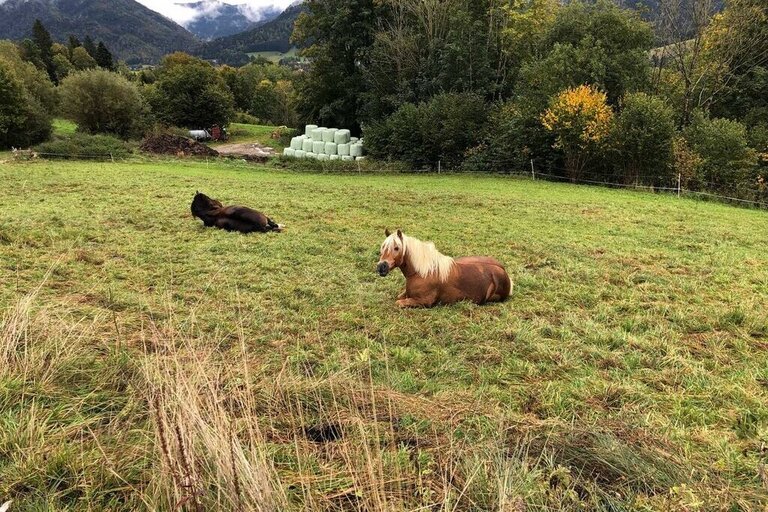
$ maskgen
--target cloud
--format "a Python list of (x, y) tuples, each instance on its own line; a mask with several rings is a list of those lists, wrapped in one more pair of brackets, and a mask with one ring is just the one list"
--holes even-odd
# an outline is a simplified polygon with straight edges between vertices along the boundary
[(260, 13), (262, 9), (270, 7), (287, 8), (294, 0), (228, 0), (224, 2), (219, 2), (215, 0), (206, 0), (207, 4), (201, 11), (185, 5), (200, 0), (136, 0), (144, 5), (182, 25), (186, 25), (200, 16), (215, 13), (221, 3), (225, 3), (233, 5), (242, 5), (244, 15), (255, 21), (260, 20)]

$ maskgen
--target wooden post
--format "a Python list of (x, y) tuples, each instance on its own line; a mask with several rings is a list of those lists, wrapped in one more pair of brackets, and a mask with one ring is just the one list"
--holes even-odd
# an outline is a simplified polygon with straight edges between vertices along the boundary
[(680, 198), (681, 194), (681, 173), (678, 173), (677, 188), (677, 197)]
[(439, 160), (438, 163), (438, 174), (442, 173), (441, 172), (441, 160)]
[(532, 158), (530, 161), (531, 167), (532, 178), (535, 182), (535, 175), (534, 162)]

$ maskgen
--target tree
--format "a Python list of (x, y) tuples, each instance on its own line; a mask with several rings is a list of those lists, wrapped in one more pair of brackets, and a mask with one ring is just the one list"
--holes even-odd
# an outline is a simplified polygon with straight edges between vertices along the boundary
[(90, 56), (95, 59), (97, 51), (97, 48), (93, 40), (90, 35), (86, 35), (83, 41), (82, 45)]
[(73, 35), (69, 35), (68, 38), (68, 45), (70, 60), (72, 56), (74, 49), (82, 46), (82, 44), (78, 38), (77, 37)]
[(583, 85), (565, 90), (551, 99), (549, 107), (540, 118), (544, 127), (556, 135), (554, 147), (563, 151), (567, 175), (574, 180), (580, 178), (587, 162), (601, 147), (608, 134), (613, 116), (612, 110), (607, 104), (607, 95), (592, 86)]
[(641, 183), (659, 186), (670, 186), (673, 174), (671, 166), (673, 157), (673, 145), (675, 134), (674, 110), (661, 99), (644, 93), (631, 93), (624, 98), (620, 114), (612, 125), (610, 136), (610, 144), (616, 156), (616, 161), (621, 172), (621, 178), (626, 183)]
[(311, 61), (311, 67), (297, 85), (300, 93), (299, 113), (305, 118), (330, 126), (346, 127), (358, 132), (361, 106), (360, 96), (366, 89), (361, 66), (366, 62), (366, 50), (372, 45), (380, 6), (373, 0), (329, 0), (321, 2), (307, 2), (309, 13), (304, 13), (296, 20), (293, 41), (309, 46), (303, 52)]
[(223, 79), (209, 63), (180, 52), (165, 57), (158, 71), (158, 77), (148, 98), (153, 112), (159, 120), (171, 125), (192, 128), (208, 127), (214, 124), (226, 125), (234, 114), (234, 102), (232, 94)]
[(118, 74), (101, 69), (94, 69), (75, 73), (64, 79), (59, 87), (61, 102), (61, 109), (66, 117), (76, 122), (81, 130), (93, 133), (110, 133), (126, 138), (140, 134), (144, 126), (147, 110), (145, 101), (139, 92), (137, 86)]
[(750, 180), (750, 171), (757, 167), (757, 153), (749, 147), (746, 126), (736, 121), (718, 118), (710, 118), (702, 111), (695, 111), (692, 116), (692, 123), (684, 130), (684, 135), (692, 150), (700, 157), (701, 161), (694, 184), (702, 188), (728, 193), (736, 193), (737, 189)]
[(47, 72), (24, 60), (22, 49), (9, 41), (0, 41), (0, 63), (4, 63), (13, 73), (16, 78), (21, 81), (25, 90), (30, 97), (40, 108), (43, 112), (54, 112), (57, 106), (57, 102), (55, 89), (47, 74)]
[(113, 56), (104, 43), (100, 41), (97, 48), (94, 58), (97, 64), (102, 68), (108, 70), (114, 70)]
[(609, 103), (615, 106), (626, 93), (644, 89), (649, 82), (651, 68), (647, 53), (653, 43), (653, 34), (649, 24), (641, 20), (635, 12), (623, 9), (610, 2), (600, 0), (593, 4), (575, 1), (558, 10), (555, 19), (544, 38), (545, 42), (534, 57), (523, 64), (519, 84), (527, 98), (544, 106), (551, 96), (566, 88), (587, 84), (593, 85), (605, 91)]
[(91, 69), (97, 67), (96, 61), (88, 54), (87, 50), (83, 47), (75, 47), (72, 52), (71, 62), (76, 70), (81, 70)]
[(47, 139), (51, 132), (51, 120), (42, 107), (25, 89), (24, 84), (15, 74), (12, 68), (6, 61), (0, 60), (0, 148), (21, 147), (27, 147)]
[(36, 19), (33, 25), (32, 32), (32, 40), (37, 48), (38, 48), (40, 57), (45, 68), (48, 73), (51, 80), (56, 84), (56, 76), (52, 50), (53, 41), (50, 34), (39, 19)]

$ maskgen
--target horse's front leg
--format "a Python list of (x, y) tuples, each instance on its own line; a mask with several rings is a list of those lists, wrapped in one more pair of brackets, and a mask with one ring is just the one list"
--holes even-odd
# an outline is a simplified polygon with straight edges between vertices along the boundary
[(437, 301), (437, 293), (429, 293), (427, 294), (414, 296), (413, 294), (405, 298), (396, 301), (396, 305), (401, 308), (433, 307)]
[(397, 297), (398, 300), (405, 299), (407, 296), (407, 289), (404, 289)]

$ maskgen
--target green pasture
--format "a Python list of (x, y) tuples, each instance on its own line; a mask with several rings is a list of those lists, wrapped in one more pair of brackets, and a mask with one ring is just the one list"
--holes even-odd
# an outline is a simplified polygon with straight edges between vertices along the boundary
[[(240, 164), (188, 161), (127, 163), (53, 162), (0, 163), (0, 307), (0, 501), (14, 499), (13, 510), (502, 510), (766, 510), (768, 423), (768, 213), (646, 193), (474, 175), (319, 174), (272, 170)], [(393, 305), (404, 281), (399, 271), (382, 280), (373, 272), (385, 228), (400, 228), (451, 255), (491, 255), (505, 263), (515, 285), (509, 301), (480, 307), (468, 304), (424, 310), (399, 310)], [(225, 202), (253, 206), (287, 227), (284, 233), (247, 236), (204, 228), (188, 211), (196, 189)]]

